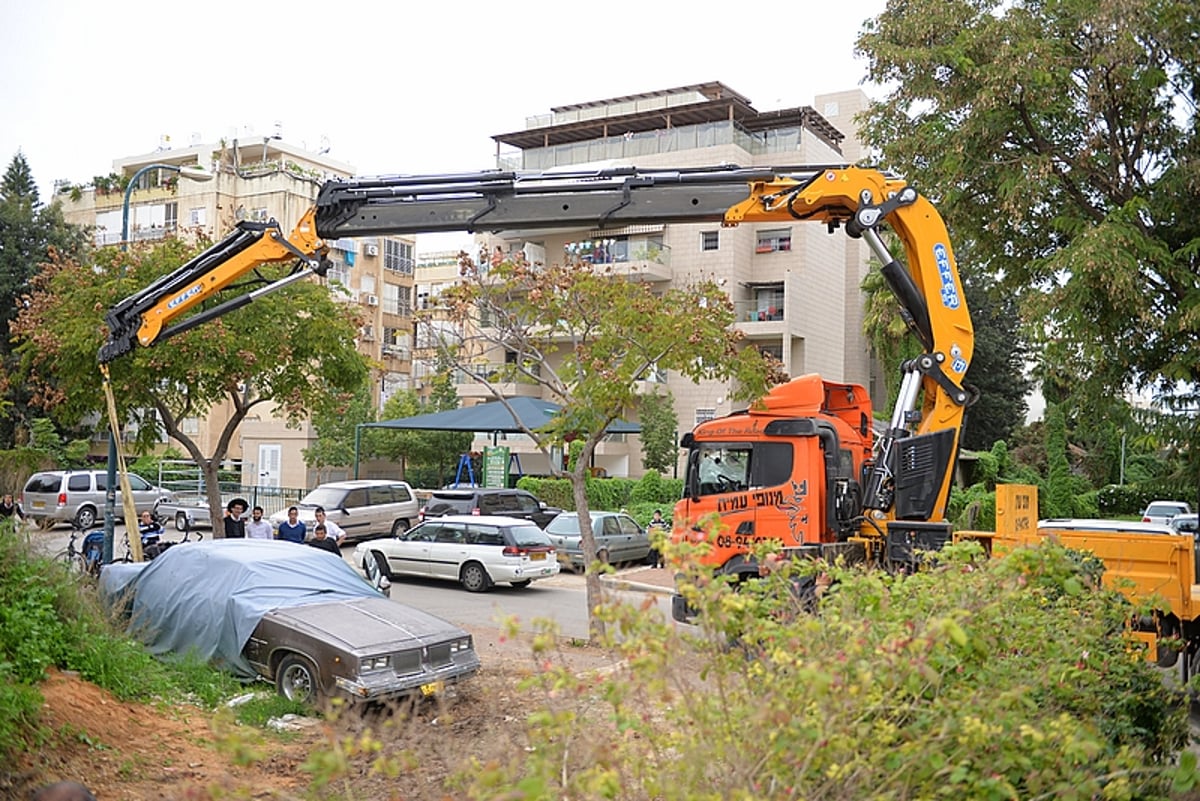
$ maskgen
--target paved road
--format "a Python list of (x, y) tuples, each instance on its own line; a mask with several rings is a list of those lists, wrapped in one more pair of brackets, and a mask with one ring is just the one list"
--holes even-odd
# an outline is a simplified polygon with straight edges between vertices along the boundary
[[(484, 593), (469, 593), (453, 582), (414, 578), (399, 578), (394, 581), (390, 597), (462, 625), (476, 626), (494, 622), (499, 629), (502, 621), (515, 617), (522, 631), (532, 631), (537, 618), (549, 618), (557, 622), (561, 636), (573, 638), (586, 638), (588, 633), (585, 579), (580, 575), (564, 573), (551, 578), (538, 580), (524, 590), (501, 584)], [(54, 554), (66, 548), (73, 530), (65, 523), (45, 532), (32, 527), (27, 530), (30, 539), (43, 553)], [(118, 523), (115, 529), (114, 552), (119, 556), (124, 550), (125, 527)], [(656, 604), (666, 619), (670, 618), (670, 603), (667, 595), (656, 596)], [(640, 603), (646, 599), (639, 591), (617, 594), (633, 603)], [(352, 563), (354, 545), (343, 547), (343, 558)], [(177, 540), (181, 534), (168, 529), (166, 539)], [(206, 540), (212, 536), (209, 530), (200, 530)]]

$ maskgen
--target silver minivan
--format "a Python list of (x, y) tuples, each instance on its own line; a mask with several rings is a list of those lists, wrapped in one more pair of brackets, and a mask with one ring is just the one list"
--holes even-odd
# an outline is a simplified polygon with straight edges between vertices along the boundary
[[(61, 522), (74, 521), (81, 528), (86, 529), (94, 525), (104, 509), (107, 486), (107, 472), (103, 470), (79, 470), (75, 471), (47, 471), (36, 473), (27, 480), (21, 496), (22, 509), (27, 516), (44, 529)], [(173, 501), (175, 496), (172, 492), (153, 485), (138, 475), (130, 473), (128, 478), (137, 512), (153, 511), (159, 501)], [(115, 513), (122, 520), (124, 511), (118, 485)]]
[[(400, 536), (418, 521), (419, 503), (411, 487), (406, 482), (395, 480), (349, 480), (322, 484), (310, 491), (297, 505), (300, 521), (304, 522), (310, 539), (315, 525), (315, 509), (319, 506), (324, 508), (328, 520), (340, 526), (346, 533), (346, 542), (386, 536)], [(288, 519), (286, 509), (272, 515), (269, 522), (276, 528)]]

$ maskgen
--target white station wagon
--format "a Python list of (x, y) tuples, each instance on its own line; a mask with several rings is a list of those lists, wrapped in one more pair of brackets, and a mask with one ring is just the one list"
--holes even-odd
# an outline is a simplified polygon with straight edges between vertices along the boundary
[(560, 569), (554, 548), (548, 536), (535, 524), (526, 520), (501, 516), (452, 515), (429, 520), (394, 538), (361, 543), (356, 548), (353, 561), (367, 571), (373, 562), (389, 580), (401, 576), (441, 578), (457, 581), (469, 592), (483, 592), (499, 582), (523, 589), (535, 580), (556, 575)]

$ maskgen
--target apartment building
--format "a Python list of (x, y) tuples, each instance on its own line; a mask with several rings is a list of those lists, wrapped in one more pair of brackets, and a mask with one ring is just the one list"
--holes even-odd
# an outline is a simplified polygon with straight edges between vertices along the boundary
[[(67, 221), (94, 227), (97, 245), (119, 245), (125, 225), (130, 243), (146, 242), (174, 235), (205, 235), (215, 241), (224, 237), (241, 221), (277, 221), (289, 232), (313, 203), (324, 180), (354, 176), (354, 168), (323, 153), (313, 153), (273, 136), (200, 142), (197, 136), (187, 147), (162, 147), (152, 152), (113, 160), (113, 173), (82, 186), (63, 185), (56, 188)], [(331, 267), (323, 279), (337, 299), (361, 305), (366, 321), (357, 347), (373, 360), (373, 400), (381, 407), (391, 393), (410, 384), (413, 282), (415, 239), (397, 236), (331, 241)], [(308, 488), (323, 479), (305, 466), (301, 450), (314, 439), (310, 426), (290, 430), (268, 408), (243, 421), (228, 454), (232, 462), (241, 464), (244, 484)], [(183, 428), (208, 453), (232, 411), (218, 405), (204, 418), (183, 420)], [(107, 428), (98, 424), (94, 451), (101, 454), (106, 446)], [(126, 186), (136, 177), (136, 183), (125, 204)]]
[[(868, 268), (868, 247), (838, 231), (831, 234), (822, 226), (797, 221), (793, 224), (751, 224), (728, 229), (712, 223), (635, 226), (574, 231), (526, 232), (476, 237), (480, 252), (522, 253), (528, 260), (555, 262), (577, 258), (614, 265), (616, 274), (632, 274), (662, 290), (710, 278), (725, 286), (737, 310), (737, 324), (750, 344), (777, 357), (791, 376), (814, 372), (832, 380), (862, 383), (877, 401), (880, 397), (863, 328), (863, 299), (860, 286)], [(555, 170), (588, 166), (690, 167), (728, 164), (777, 167), (853, 163), (863, 155), (854, 133), (853, 117), (868, 101), (859, 90), (817, 96), (813, 106), (757, 111), (749, 99), (719, 81), (562, 106), (528, 119), (523, 130), (493, 135), (500, 170)], [(666, 372), (652, 377), (645, 390), (652, 391), (655, 383), (672, 393), (681, 434), (703, 420), (737, 410), (725, 382), (695, 382)], [(636, 476), (643, 474), (638, 438), (610, 437), (598, 450), (595, 465), (609, 475)], [(507, 443), (531, 474), (548, 468), (525, 437), (510, 437)], [(442, 276), (418, 271), (418, 297), (435, 297)], [(491, 398), (486, 387), (463, 382), (459, 387), (464, 403)], [(539, 391), (533, 386), (512, 386), (513, 393)]]

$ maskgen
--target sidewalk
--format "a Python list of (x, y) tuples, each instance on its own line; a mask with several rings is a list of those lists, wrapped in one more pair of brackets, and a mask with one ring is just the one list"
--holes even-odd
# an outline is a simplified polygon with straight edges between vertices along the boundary
[(669, 595), (673, 593), (675, 584), (674, 577), (674, 571), (666, 568), (638, 567), (621, 571), (612, 576), (606, 575), (601, 577), (602, 582), (615, 585), (623, 589)]

